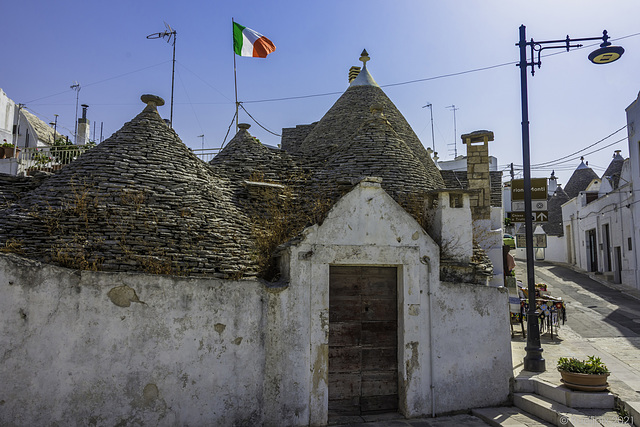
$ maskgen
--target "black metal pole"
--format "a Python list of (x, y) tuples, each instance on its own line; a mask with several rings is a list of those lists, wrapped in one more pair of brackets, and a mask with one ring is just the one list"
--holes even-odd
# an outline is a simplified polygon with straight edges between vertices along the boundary
[(527, 69), (528, 65), (526, 51), (526, 27), (522, 24), (519, 29), (520, 68), (521, 82), (522, 126), (522, 143), (524, 178), (525, 218), (527, 273), (529, 308), (527, 315), (527, 344), (525, 348), (524, 369), (533, 372), (542, 372), (546, 370), (545, 361), (542, 355), (543, 350), (541, 344), (538, 320), (536, 313), (535, 278), (534, 271), (532, 201), (530, 166), (530, 148), (527, 87)]

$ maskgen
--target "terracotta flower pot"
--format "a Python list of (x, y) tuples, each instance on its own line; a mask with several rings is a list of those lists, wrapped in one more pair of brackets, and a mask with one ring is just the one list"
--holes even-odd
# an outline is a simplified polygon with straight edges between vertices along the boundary
[(573, 390), (586, 391), (604, 391), (608, 386), (607, 379), (610, 374), (589, 374), (575, 373), (564, 371), (559, 371), (562, 377), (561, 382), (567, 387)]
[(13, 147), (3, 147), (4, 151), (4, 154), (6, 158), (12, 158), (16, 157), (20, 150), (12, 146)]

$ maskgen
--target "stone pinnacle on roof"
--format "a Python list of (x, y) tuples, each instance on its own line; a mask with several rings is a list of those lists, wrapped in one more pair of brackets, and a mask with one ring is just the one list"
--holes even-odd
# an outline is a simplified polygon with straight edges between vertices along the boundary
[(146, 104), (147, 104), (147, 109), (146, 107), (144, 111), (157, 111), (157, 106), (161, 106), (165, 104), (165, 101), (160, 97), (155, 95), (149, 94), (143, 94), (141, 97), (141, 101)]
[(366, 49), (361, 53), (360, 60), (363, 64), (362, 69), (358, 75), (350, 84), (350, 86), (374, 86), (379, 87), (379, 86), (368, 71), (366, 65), (370, 58)]

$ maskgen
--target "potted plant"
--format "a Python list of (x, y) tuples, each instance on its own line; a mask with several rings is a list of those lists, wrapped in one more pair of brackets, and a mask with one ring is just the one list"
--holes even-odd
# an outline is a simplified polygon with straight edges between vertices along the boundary
[(567, 387), (573, 390), (586, 391), (604, 391), (608, 386), (607, 380), (609, 373), (607, 366), (603, 363), (599, 357), (589, 356), (586, 361), (573, 358), (567, 358), (563, 357), (558, 360), (557, 368), (561, 375), (563, 384)]
[(20, 151), (20, 149), (16, 147), (12, 144), (5, 141), (2, 145), (3, 150), (5, 158), (10, 158), (17, 157), (17, 155)]

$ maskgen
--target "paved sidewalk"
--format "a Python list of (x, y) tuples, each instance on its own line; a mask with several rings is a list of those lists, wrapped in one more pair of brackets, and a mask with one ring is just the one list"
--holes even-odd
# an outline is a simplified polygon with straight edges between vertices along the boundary
[[(556, 368), (557, 360), (561, 357), (574, 357), (580, 359), (585, 359), (592, 354), (601, 358), (611, 372), (608, 380), (611, 392), (615, 394), (626, 403), (640, 402), (640, 337), (584, 338), (575, 333), (571, 327), (571, 308), (568, 306), (567, 323), (561, 326), (553, 340), (548, 333), (541, 336), (541, 342), (543, 349), (543, 356), (546, 362), (546, 372), (536, 374), (522, 370), (525, 353), (526, 340), (518, 332), (512, 340), (512, 359), (514, 368), (514, 377), (538, 377), (552, 383), (560, 385), (560, 376)], [(636, 299), (640, 307), (640, 292), (623, 286), (606, 282), (603, 277), (583, 272), (570, 265), (558, 263), (553, 263), (560, 266), (574, 270), (608, 287), (619, 290), (630, 298)], [(516, 272), (518, 279), (526, 284), (526, 262), (522, 259)], [(549, 291), (553, 296), (553, 287), (549, 287)], [(519, 332), (520, 328), (514, 326), (514, 331)]]
[(347, 421), (337, 424), (328, 424), (337, 427), (434, 427), (488, 427), (489, 425), (475, 416), (464, 414), (431, 418), (407, 419), (402, 418), (399, 414), (388, 414), (379, 416), (353, 417), (352, 421)]

